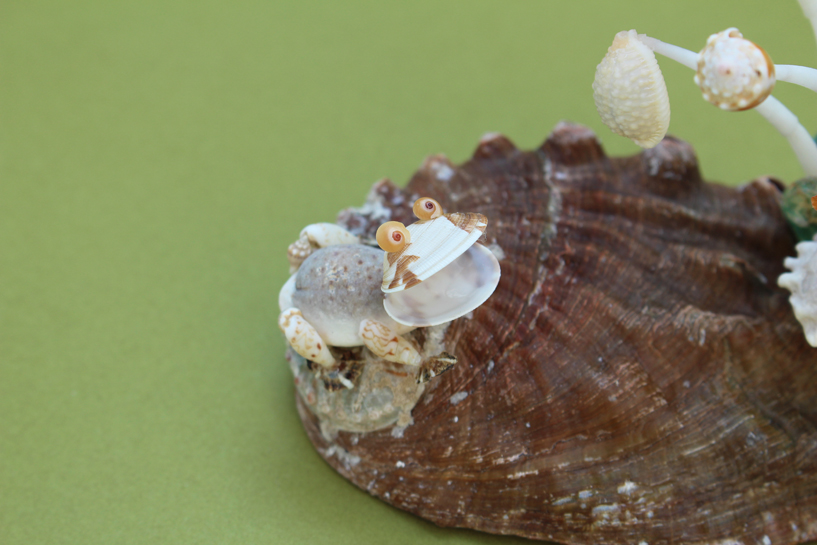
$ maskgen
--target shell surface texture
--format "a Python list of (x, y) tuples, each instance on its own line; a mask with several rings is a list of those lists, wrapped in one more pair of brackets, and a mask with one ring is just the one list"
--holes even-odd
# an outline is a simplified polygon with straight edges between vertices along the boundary
[[(352, 424), (367, 432), (328, 430), (324, 422), (333, 403), (345, 410), (358, 402), (335, 402), (331, 392), (298, 390), (296, 401), (307, 434), (322, 457), (342, 475), (375, 497), (438, 524), (571, 544), (792, 544), (817, 539), (817, 349), (809, 346), (789, 304), (787, 291), (775, 285), (787, 256), (795, 256), (795, 240), (780, 210), (780, 184), (765, 177), (734, 189), (702, 181), (692, 147), (671, 137), (641, 154), (626, 158), (607, 158), (594, 134), (582, 126), (560, 124), (538, 149), (524, 153), (499, 134), (482, 140), (471, 159), (457, 167), (442, 156), (429, 157), (403, 190), (386, 181), (376, 183), (364, 208), (341, 211), (338, 224), (367, 240), (385, 219), (412, 223), (411, 203), (420, 195), (434, 198), (447, 210), (477, 211), (489, 220), (481, 242), (499, 258), (503, 272), (495, 293), (473, 312), (442, 327), (419, 330), (432, 353), (447, 352), (459, 361), (450, 371), (403, 395), (399, 409), (378, 416), (378, 426)], [(364, 386), (340, 394), (364, 395)]]

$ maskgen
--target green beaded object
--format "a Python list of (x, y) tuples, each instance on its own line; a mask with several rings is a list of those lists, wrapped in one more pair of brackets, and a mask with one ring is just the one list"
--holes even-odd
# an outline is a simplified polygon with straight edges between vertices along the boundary
[(788, 223), (792, 228), (799, 241), (811, 241), (817, 233), (817, 212), (812, 205), (812, 199), (817, 193), (817, 178), (804, 178), (787, 187), (783, 193), (781, 201), (781, 207)]

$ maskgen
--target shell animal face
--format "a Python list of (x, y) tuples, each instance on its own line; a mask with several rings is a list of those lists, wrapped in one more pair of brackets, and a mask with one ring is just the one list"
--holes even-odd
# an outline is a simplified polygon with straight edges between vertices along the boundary
[[(766, 178), (733, 190), (702, 181), (691, 146), (670, 137), (637, 157), (606, 158), (594, 134), (583, 127), (561, 124), (539, 149), (525, 153), (501, 136), (483, 139), (470, 161), (456, 167), (439, 156), (429, 159), (404, 190), (384, 181), (374, 187), (369, 207), (341, 212), (339, 223), (363, 238), (372, 236), (385, 217), (371, 214), (386, 207), (392, 219), (410, 222), (412, 195), (430, 195), (450, 210), (478, 210), (492, 220), (484, 242), (500, 256), (503, 272), (494, 296), (467, 317), (444, 328), (418, 329), (414, 342), (436, 343), (460, 361), (454, 368), (409, 397), (399, 427), (358, 433), (325, 433), (326, 406), (351, 419), (355, 402), (341, 397), (315, 399), (299, 385), (298, 408), (308, 436), (327, 463), (366, 492), (442, 526), (457, 526), (569, 544), (796, 543), (817, 540), (817, 350), (809, 346), (788, 302), (788, 293), (775, 284), (786, 256), (794, 255), (794, 241), (780, 210), (780, 189)], [(422, 237), (410, 227), (413, 239), (406, 252)], [(342, 395), (363, 394), (356, 388)]]
[(442, 214), (442, 208), (435, 199), (421, 198), (414, 203), (413, 211), (421, 220), (408, 226), (410, 242), (384, 256), (381, 290), (386, 294), (384, 305), (386, 312), (396, 321), (407, 326), (422, 327), (443, 324), (471, 312), (486, 301), (494, 291), (500, 279), (499, 262), (490, 250), (476, 243), (487, 227), (487, 217), (476, 213), (460, 213)]

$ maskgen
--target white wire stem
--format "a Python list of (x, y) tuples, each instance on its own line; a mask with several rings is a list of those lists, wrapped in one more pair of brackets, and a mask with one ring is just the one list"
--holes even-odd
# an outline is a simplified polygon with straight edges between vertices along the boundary
[(646, 45), (655, 52), (665, 56), (682, 64), (693, 70), (697, 70), (698, 54), (684, 48), (663, 42), (659, 40), (640, 33), (639, 39)]
[(817, 0), (799, 0), (800, 5), (805, 15), (810, 21), (816, 38), (817, 38)]
[[(799, 122), (797, 117), (779, 101), (770, 95), (755, 109), (762, 115), (787, 139), (807, 176), (817, 176), (817, 146), (809, 133)], [(665, 43), (645, 35), (639, 35), (639, 39), (654, 51), (680, 63), (696, 71), (698, 54), (680, 47)], [(802, 67), (792, 67), (788, 65), (780, 65), (784, 68), (783, 73), (789, 79), (777, 78), (782, 80), (810, 87), (801, 82), (814, 77), (817, 84), (817, 71)], [(815, 18), (809, 17), (813, 22), (817, 22), (817, 0), (800, 0), (802, 6), (807, 15), (806, 6), (813, 11)], [(794, 70), (790, 68), (803, 68), (803, 71)]]
[(769, 121), (789, 142), (795, 153), (806, 175), (812, 177), (817, 176), (817, 146), (809, 133), (799, 122), (797, 117), (776, 98), (769, 96), (755, 109)]
[(803, 86), (817, 92), (817, 69), (795, 65), (775, 65), (775, 76), (778, 81), (783, 81)]

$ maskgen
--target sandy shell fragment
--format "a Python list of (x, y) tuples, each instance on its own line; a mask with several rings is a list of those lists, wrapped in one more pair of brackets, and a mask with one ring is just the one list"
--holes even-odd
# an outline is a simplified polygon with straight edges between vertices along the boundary
[(786, 258), (784, 264), (791, 272), (783, 274), (778, 278), (778, 285), (790, 291), (791, 295), (789, 300), (794, 311), (795, 316), (802, 326), (807, 340), (811, 346), (817, 347), (817, 241), (807, 241), (795, 245), (799, 256)]
[(700, 52), (697, 72), (694, 79), (701, 89), (704, 99), (724, 110), (737, 111), (753, 108), (763, 102), (773, 90), (776, 81), (774, 64), (766, 51), (743, 37), (737, 28), (730, 28), (710, 36), (704, 49)]
[(635, 30), (618, 32), (604, 59), (597, 67), (593, 86), (596, 108), (603, 122), (615, 133), (629, 138), (641, 147), (650, 148), (658, 144), (666, 134), (670, 120), (670, 104), (663, 76), (653, 51), (640, 41)]
[(315, 329), (304, 318), (301, 312), (295, 308), (291, 308), (282, 312), (279, 318), (279, 327), (294, 350), (303, 357), (326, 367), (334, 366), (335, 361), (326, 344)]
[(384, 257), (384, 272), (381, 290), (385, 293), (403, 290), (414, 287), (431, 276), (456, 259), (481, 237), (487, 226), (487, 219), (483, 214), (454, 212), (429, 221), (419, 221), (408, 226), (412, 241), (399, 252), (388, 252)]

